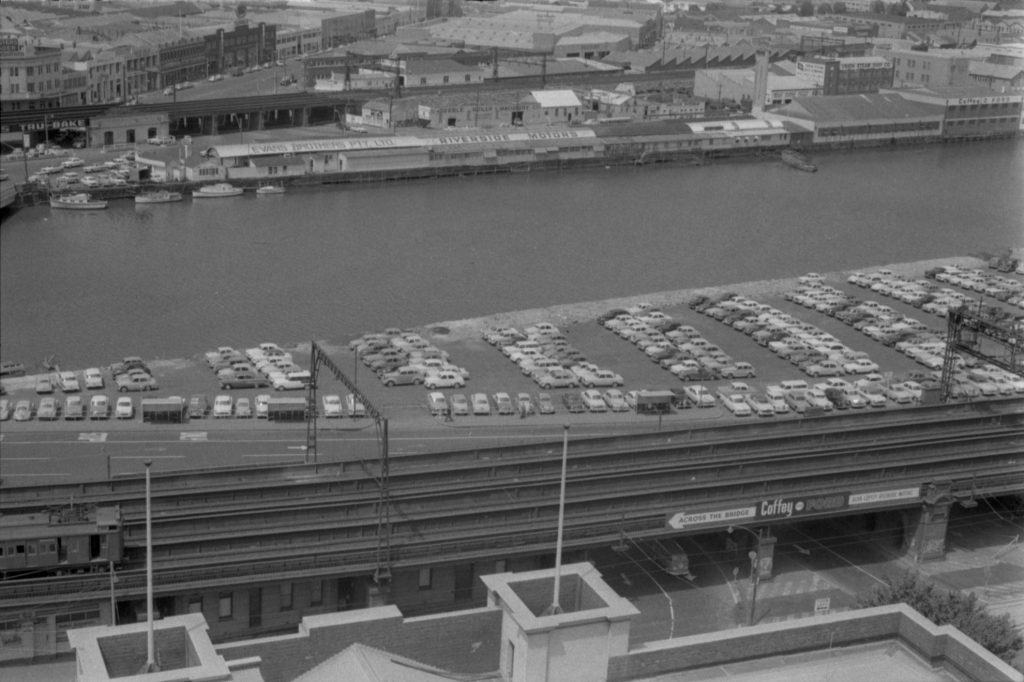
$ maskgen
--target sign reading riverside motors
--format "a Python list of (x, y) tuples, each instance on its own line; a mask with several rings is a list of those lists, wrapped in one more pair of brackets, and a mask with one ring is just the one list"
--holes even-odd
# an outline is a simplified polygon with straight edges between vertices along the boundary
[(794, 497), (762, 500), (752, 506), (701, 512), (678, 512), (667, 517), (667, 526), (676, 529), (683, 529), (707, 526), (720, 526), (742, 521), (776, 520), (837, 511), (860, 505), (867, 505), (900, 501), (909, 501), (920, 497), (920, 487), (852, 494), (844, 492), (822, 495)]

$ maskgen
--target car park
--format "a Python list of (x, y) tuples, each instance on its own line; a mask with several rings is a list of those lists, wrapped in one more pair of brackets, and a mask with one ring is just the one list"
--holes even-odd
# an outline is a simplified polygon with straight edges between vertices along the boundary
[(545, 392), (542, 392), (537, 394), (537, 409), (538, 413), (543, 415), (554, 414), (556, 410), (551, 395)]
[(83, 373), (83, 380), (86, 390), (102, 389), (104, 386), (104, 380), (102, 372), (97, 368), (88, 368)]
[(489, 415), (491, 411), (490, 401), (485, 393), (473, 393), (471, 399), (473, 415)]
[(224, 418), (231, 417), (233, 412), (233, 399), (228, 395), (217, 395), (214, 401), (213, 408), (213, 418)]
[(452, 414), (459, 416), (466, 416), (470, 414), (470, 407), (469, 402), (465, 395), (461, 393), (453, 393), (450, 398), (450, 403)]
[(62, 392), (67, 393), (76, 392), (80, 390), (80, 385), (75, 372), (65, 371), (57, 374), (57, 382)]
[(450, 408), (449, 407), (448, 401), (443, 393), (438, 391), (429, 392), (427, 397), (428, 407), (431, 415), (436, 416), (446, 416)]
[(343, 417), (343, 404), (340, 395), (335, 394), (323, 395), (322, 401), (323, 407), (323, 416), (326, 418), (339, 418)]
[(354, 418), (366, 416), (366, 410), (365, 406), (361, 400), (357, 398), (354, 394), (348, 393), (345, 397), (346, 408), (349, 416)]
[(36, 416), (39, 421), (52, 421), (58, 419), (57, 410), (57, 401), (53, 396), (48, 396), (41, 399), (36, 411)]
[(20, 400), (15, 405), (13, 417), (14, 421), (21, 422), (30, 420), (32, 417), (32, 405), (31, 401), (25, 400)]
[(253, 417), (253, 407), (248, 397), (240, 397), (235, 404), (235, 416), (238, 418), (248, 419)]
[(132, 419), (134, 416), (134, 407), (132, 397), (122, 396), (117, 399), (115, 406), (115, 417), (118, 419)]
[(110, 405), (109, 398), (105, 395), (100, 394), (91, 396), (89, 407), (89, 418), (92, 420), (105, 420), (109, 418), (110, 414)]

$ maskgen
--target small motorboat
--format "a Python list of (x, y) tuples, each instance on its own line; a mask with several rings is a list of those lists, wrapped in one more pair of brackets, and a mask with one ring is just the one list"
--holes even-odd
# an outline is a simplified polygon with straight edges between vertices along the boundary
[(184, 200), (181, 192), (173, 192), (165, 190), (146, 192), (135, 196), (135, 204), (151, 204), (177, 202)]
[(268, 195), (281, 194), (285, 193), (285, 188), (283, 185), (265, 184), (258, 187), (256, 191), (257, 195)]
[(193, 198), (216, 198), (237, 196), (243, 194), (243, 188), (233, 186), (229, 183), (217, 183), (201, 187), (192, 193)]
[(93, 200), (90, 195), (85, 193), (76, 193), (54, 196), (50, 198), (50, 208), (80, 210), (91, 210), (106, 209), (109, 203), (104, 200)]

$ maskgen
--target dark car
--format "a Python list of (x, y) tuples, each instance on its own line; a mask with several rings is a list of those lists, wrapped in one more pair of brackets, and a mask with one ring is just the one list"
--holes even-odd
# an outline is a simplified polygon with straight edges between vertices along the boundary
[(124, 358), (121, 362), (111, 366), (111, 371), (114, 377), (127, 373), (134, 369), (138, 369), (147, 373), (151, 372), (145, 362), (140, 358), (136, 356), (130, 356)]
[(582, 399), (578, 393), (566, 393), (562, 395), (562, 400), (567, 410), (571, 413), (581, 413), (586, 412), (586, 407)]
[(267, 387), (271, 385), (270, 380), (265, 377), (256, 374), (248, 373), (242, 374), (226, 374), (218, 377), (221, 389), (224, 390)]

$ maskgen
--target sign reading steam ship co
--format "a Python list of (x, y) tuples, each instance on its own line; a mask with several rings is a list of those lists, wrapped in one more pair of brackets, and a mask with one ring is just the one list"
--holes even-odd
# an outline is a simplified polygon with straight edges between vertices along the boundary
[(772, 498), (758, 501), (755, 505), (710, 511), (678, 512), (667, 517), (667, 526), (676, 529), (683, 529), (729, 525), (740, 522), (781, 520), (802, 516), (836, 512), (859, 505), (908, 501), (919, 497), (919, 488), (902, 489), (853, 494), (842, 492), (823, 495)]

